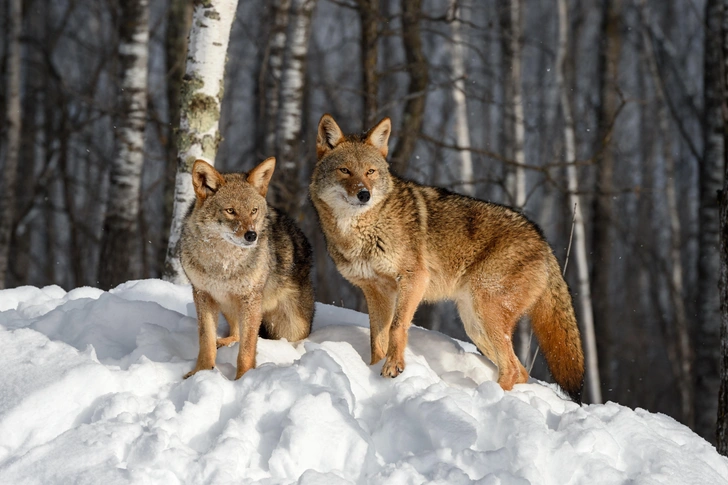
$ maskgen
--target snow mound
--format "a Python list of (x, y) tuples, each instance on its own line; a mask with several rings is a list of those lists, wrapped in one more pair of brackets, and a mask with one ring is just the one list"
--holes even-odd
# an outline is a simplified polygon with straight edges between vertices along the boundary
[(0, 291), (0, 483), (17, 484), (225, 484), (229, 483), (310, 484), (386, 483), (497, 484), (728, 484), (728, 462), (711, 445), (669, 417), (614, 404), (579, 406), (560, 397), (550, 385), (533, 381), (505, 394), (494, 381), (495, 368), (470, 345), (420, 328), (411, 328), (405, 373), (393, 380), (380, 377), (381, 364), (369, 366), (369, 339), (367, 315), (318, 303), (313, 333), (303, 342), (258, 340), (258, 367), (234, 382), (237, 347), (219, 349), (216, 370), (199, 373), (185, 381), (180, 377), (193, 367), (197, 352), (197, 329), (190, 288), (155, 280), (131, 281), (107, 293), (90, 287), (67, 292), (56, 286), (42, 288), (24, 287)]

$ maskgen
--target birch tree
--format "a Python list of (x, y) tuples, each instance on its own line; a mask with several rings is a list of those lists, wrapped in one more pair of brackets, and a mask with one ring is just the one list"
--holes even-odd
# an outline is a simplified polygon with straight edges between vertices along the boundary
[(20, 148), (21, 126), (21, 48), (22, 4), (21, 0), (8, 0), (7, 32), (6, 97), (6, 153), (4, 166), (2, 171), (4, 182), (0, 196), (0, 289), (5, 288), (13, 226), (14, 226), (16, 197), (16, 181)]
[(511, 69), (509, 82), (512, 96), (507, 102), (511, 105), (511, 109), (513, 133), (513, 158), (517, 165), (513, 168), (510, 187), (514, 205), (517, 209), (522, 210), (526, 202), (526, 180), (524, 167), (525, 163), (525, 153), (524, 149), (525, 137), (525, 132), (521, 67), (521, 58), (522, 54), (521, 43), (522, 30), (521, 7), (521, 0), (510, 0), (509, 4), (510, 14), (510, 49)]
[(559, 23), (555, 78), (560, 95), (560, 101), (564, 122), (565, 157), (570, 207), (574, 210), (574, 231), (573, 244), (578, 283), (577, 292), (581, 309), (580, 315), (585, 351), (588, 396), (591, 403), (602, 403), (597, 353), (593, 322), (593, 313), (590, 288), (583, 213), (579, 194), (578, 179), (575, 163), (576, 157), (574, 122), (571, 109), (568, 89), (566, 85), (567, 64), (566, 59), (568, 44), (568, 11), (567, 0), (558, 0), (558, 13)]
[[(465, 65), (465, 46), (462, 36), (462, 24), (461, 19), (463, 8), (462, 2), (455, 0), (451, 0), (449, 15), (451, 22), (452, 42), (448, 44), (450, 50), (453, 82), (452, 95), (455, 106), (455, 127), (456, 145), (462, 147), (470, 147), (470, 129), (468, 120), (467, 103), (465, 93), (465, 80), (466, 76)], [(460, 158), (460, 180), (463, 193), (470, 196), (475, 196), (475, 191), (473, 181), (473, 171), (472, 154), (470, 150), (459, 150), (458, 154)]]
[(308, 49), (313, 11), (316, 4), (316, 0), (275, 0), (272, 4), (272, 21), (268, 46), (264, 59), (268, 59), (262, 67), (262, 105), (260, 111), (263, 130), (262, 136), (265, 156), (276, 156), (278, 169), (277, 175), (272, 182), (275, 189), (271, 191), (271, 203), (288, 212), (296, 211), (305, 203), (305, 196), (302, 161), (306, 158), (301, 156), (299, 145), (302, 135), (302, 125)]
[(102, 240), (98, 279), (100, 287), (107, 289), (122, 282), (140, 277), (140, 266), (138, 233), (139, 195), (144, 157), (144, 135), (147, 112), (147, 73), (149, 36), (147, 0), (128, 0), (120, 3), (121, 12), (119, 28), (119, 55), (121, 74), (119, 120), (117, 127), (117, 152), (111, 166), (110, 181)]
[[(276, 187), (286, 187), (291, 189), (292, 193), (282, 194), (280, 190), (276, 193), (278, 205), (289, 212), (299, 209), (306, 199), (306, 191), (302, 189), (302, 158), (299, 153), (299, 142), (301, 138), (304, 89), (306, 82), (306, 60), (310, 36), (312, 15), (316, 0), (292, 0), (291, 11), (283, 66), (281, 74), (279, 109), (277, 115), (275, 155), (277, 159), (278, 171)], [(285, 199), (280, 195), (286, 195)]]
[(720, 272), (719, 246), (720, 242), (720, 226), (717, 195), (723, 184), (723, 167), (725, 163), (725, 149), (722, 90), (723, 62), (721, 45), (722, 21), (724, 15), (722, 0), (707, 0), (705, 10), (704, 98), (704, 149), (700, 167), (700, 200), (698, 242), (699, 246), (698, 271), (698, 315), (695, 336), (695, 383), (694, 402), (696, 421), (695, 431), (711, 442), (714, 438), (717, 401), (717, 391), (719, 386), (720, 332), (720, 301), (718, 287)]
[(204, 2), (195, 2), (188, 44), (188, 56), (180, 95), (180, 124), (177, 141), (179, 149), (177, 174), (175, 184), (174, 206), (164, 273), (165, 279), (179, 284), (186, 281), (179, 259), (178, 244), (182, 223), (185, 213), (194, 200), (194, 193), (191, 182), (191, 167), (196, 159), (203, 159), (214, 165), (220, 139), (219, 124), (220, 111), (224, 88), (224, 73), (226, 57), (232, 24), (237, 6), (237, 0), (208, 0)]
[[(502, 24), (504, 40), (504, 69), (509, 70), (505, 76), (505, 96), (507, 137), (511, 148), (509, 152), (516, 164), (514, 167), (507, 167), (506, 189), (511, 199), (511, 203), (517, 210), (523, 210), (526, 200), (525, 152), (524, 148), (525, 138), (521, 58), (522, 54), (521, 39), (522, 35), (521, 0), (509, 0), (503, 3)], [(528, 318), (524, 318), (518, 324), (518, 355), (523, 365), (528, 366), (531, 359), (530, 345), (532, 332)]]
[(275, 0), (271, 2), (272, 16), (272, 21), (266, 55), (267, 62), (262, 68), (262, 78), (264, 79), (262, 99), (263, 104), (260, 114), (262, 121), (264, 148), (263, 156), (275, 155), (277, 132), (277, 119), (279, 108), (280, 86), (283, 68), (290, 11), (291, 0)]

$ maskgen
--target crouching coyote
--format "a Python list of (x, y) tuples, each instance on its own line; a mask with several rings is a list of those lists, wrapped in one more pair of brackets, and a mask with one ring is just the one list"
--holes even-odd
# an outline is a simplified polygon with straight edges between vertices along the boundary
[(528, 380), (528, 372), (514, 354), (511, 338), (519, 318), (528, 313), (552, 374), (559, 385), (576, 401), (580, 401), (584, 371), (582, 345), (569, 291), (553, 252), (538, 227), (519, 212), (506, 207), (405, 180), (391, 173), (386, 159), (392, 123), (387, 117), (363, 135), (344, 135), (331, 115), (323, 115), (318, 126), (317, 161), (310, 186), (310, 196), (317, 211), (330, 253), (340, 273), (363, 291), (368, 305), (371, 331), (371, 364), (386, 358), (381, 371), (383, 377), (396, 377), (405, 369), (404, 352), (407, 341), (407, 332), (420, 301), (454, 300), (468, 336), (482, 353), (498, 366), (498, 382), (505, 391)]

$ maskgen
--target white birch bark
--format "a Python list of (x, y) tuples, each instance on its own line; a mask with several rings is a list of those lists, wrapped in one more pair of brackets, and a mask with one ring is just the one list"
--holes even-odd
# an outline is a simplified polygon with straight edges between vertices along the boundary
[(224, 70), (231, 29), (237, 6), (237, 0), (210, 0), (195, 3), (191, 28), (189, 37), (187, 62), (182, 86), (180, 126), (178, 136), (179, 156), (175, 187), (174, 206), (164, 274), (165, 279), (180, 284), (187, 281), (180, 265), (177, 247), (184, 215), (194, 200), (190, 171), (195, 159), (203, 159), (214, 165), (220, 139), (219, 126), (220, 109), (224, 86)]
[(522, 33), (521, 22), (521, 0), (510, 0), (511, 18), (511, 39), (512, 69), (511, 76), (513, 93), (512, 106), (514, 118), (513, 122), (514, 130), (514, 159), (517, 163), (514, 171), (515, 175), (513, 190), (514, 204), (520, 210), (525, 206), (526, 200), (525, 152), (524, 148), (525, 140), (525, 132), (521, 67), (521, 37)]
[(119, 52), (121, 70), (120, 117), (117, 127), (117, 151), (111, 167), (109, 188), (101, 249), (101, 259), (99, 265), (99, 285), (106, 289), (129, 279), (140, 277), (140, 266), (138, 238), (139, 193), (141, 185), (141, 176), (144, 159), (144, 135), (147, 112), (147, 74), (149, 34), (147, 0), (130, 0), (122, 4)]
[(20, 146), (21, 124), (21, 95), (20, 91), (21, 73), (21, 52), (20, 40), (22, 24), (22, 0), (8, 0), (7, 39), (6, 117), (6, 155), (2, 175), (4, 182), (2, 186), (3, 191), (0, 195), (0, 289), (4, 289), (9, 259), (9, 252), (15, 215), (15, 201), (17, 170)]
[[(523, 210), (526, 202), (526, 179), (524, 166), (525, 162), (525, 133), (521, 67), (521, 57), (522, 53), (521, 44), (522, 29), (521, 24), (521, 0), (510, 0), (510, 21), (511, 30), (510, 34), (511, 70), (510, 76), (512, 99), (510, 100), (513, 119), (512, 123), (513, 131), (513, 159), (518, 164), (514, 167), (512, 176), (509, 180), (510, 184), (508, 188), (513, 198), (514, 206), (519, 210)], [(531, 352), (530, 347), (532, 332), (529, 320), (525, 318), (519, 322), (518, 330), (519, 334), (519, 344), (518, 355), (524, 365), (528, 366), (531, 359)]]
[[(465, 78), (466, 74), (464, 61), (466, 47), (463, 42), (461, 29), (462, 25), (461, 21), (463, 2), (456, 0), (451, 0), (450, 10), (452, 41), (449, 45), (450, 49), (452, 74), (454, 79), (452, 94), (455, 105), (455, 123), (456, 145), (462, 147), (470, 147), (470, 136), (465, 93)], [(474, 196), (472, 153), (468, 150), (460, 150), (460, 180), (463, 193), (470, 196)]]
[[(279, 172), (274, 183), (273, 199), (272, 203), (283, 210), (292, 214), (304, 204), (306, 191), (302, 190), (303, 184), (301, 160), (299, 149), (299, 141), (302, 137), (302, 121), (304, 90), (306, 79), (306, 65), (313, 10), (316, 4), (315, 0), (283, 0), (280, 6), (281, 10), (286, 3), (290, 3), (290, 10), (286, 16), (281, 12), (276, 13), (273, 27), (275, 31), (272, 41), (276, 44), (271, 48), (271, 55), (269, 62), (273, 82), (279, 77), (278, 87), (271, 86), (268, 116), (275, 120), (274, 128), (273, 153), (277, 158)], [(278, 25), (285, 16), (288, 24), (281, 51), (280, 28), (286, 24)], [(270, 142), (270, 131), (267, 135), (267, 146)], [(272, 98), (277, 92), (277, 99)], [(276, 65), (281, 62), (280, 68)]]
[(298, 165), (296, 161), (297, 143), (301, 135), (303, 99), (306, 71), (306, 59), (310, 34), (313, 9), (315, 5), (315, 0), (293, 0), (286, 53), (281, 77), (280, 92), (280, 108), (278, 113), (277, 142), (277, 155), (280, 159), (278, 165), (284, 172), (296, 169)]
[(578, 177), (575, 164), (576, 160), (576, 155), (574, 125), (569, 98), (569, 92), (566, 86), (566, 56), (568, 44), (568, 11), (567, 0), (558, 0), (559, 29), (555, 77), (560, 94), (560, 100), (564, 120), (565, 160), (567, 164), (567, 176), (570, 207), (575, 209), (574, 236), (573, 241), (575, 264), (577, 271), (577, 292), (581, 308), (581, 324), (585, 350), (585, 357), (588, 395), (591, 403), (601, 403), (602, 400), (595, 338), (586, 246), (584, 222), (578, 190)]
[(273, 21), (267, 55), (268, 59), (264, 93), (265, 107), (264, 111), (265, 115), (266, 125), (264, 136), (265, 142), (265, 152), (267, 156), (276, 154), (277, 122), (279, 108), (280, 86), (283, 69), (291, 2), (291, 0), (276, 0), (273, 4)]

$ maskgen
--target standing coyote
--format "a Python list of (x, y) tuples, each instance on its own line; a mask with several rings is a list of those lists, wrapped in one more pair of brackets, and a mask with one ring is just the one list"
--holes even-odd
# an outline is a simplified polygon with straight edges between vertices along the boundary
[[(195, 368), (183, 377), (188, 377), (201, 370), (211, 369), (215, 366), (216, 348), (239, 341), (236, 379), (255, 366), (257, 338), (262, 325), (263, 333), (271, 338), (285, 338), (292, 342), (309, 336), (314, 310), (314, 294), (310, 276), (311, 266), (311, 247), (303, 234), (287, 216), (266, 203), (267, 188), (275, 167), (275, 158), (268, 158), (247, 174), (239, 173), (221, 174), (205, 161), (197, 160), (193, 166), (191, 177), (197, 200), (185, 219), (180, 240), (180, 257), (182, 266), (193, 287), (193, 295), (198, 318), (200, 348)], [(218, 339), (216, 333), (219, 310), (223, 313), (230, 326), (230, 336)]]
[(480, 351), (499, 367), (498, 382), (505, 391), (528, 380), (528, 373), (514, 353), (511, 338), (520, 316), (528, 314), (555, 381), (578, 403), (583, 385), (584, 366), (581, 341), (567, 284), (562, 276), (556, 259), (538, 227), (521, 214), (509, 208), (404, 180), (390, 173), (386, 159), (392, 122), (387, 117), (363, 135), (344, 135), (332, 117), (326, 113), (319, 122), (317, 141), (317, 161), (310, 186), (311, 199), (317, 211), (330, 253), (341, 274), (364, 292), (370, 316), (372, 365), (386, 356), (381, 372), (384, 377), (397, 377), (405, 368), (404, 355), (408, 328), (420, 301), (455, 300), (467, 334)]

